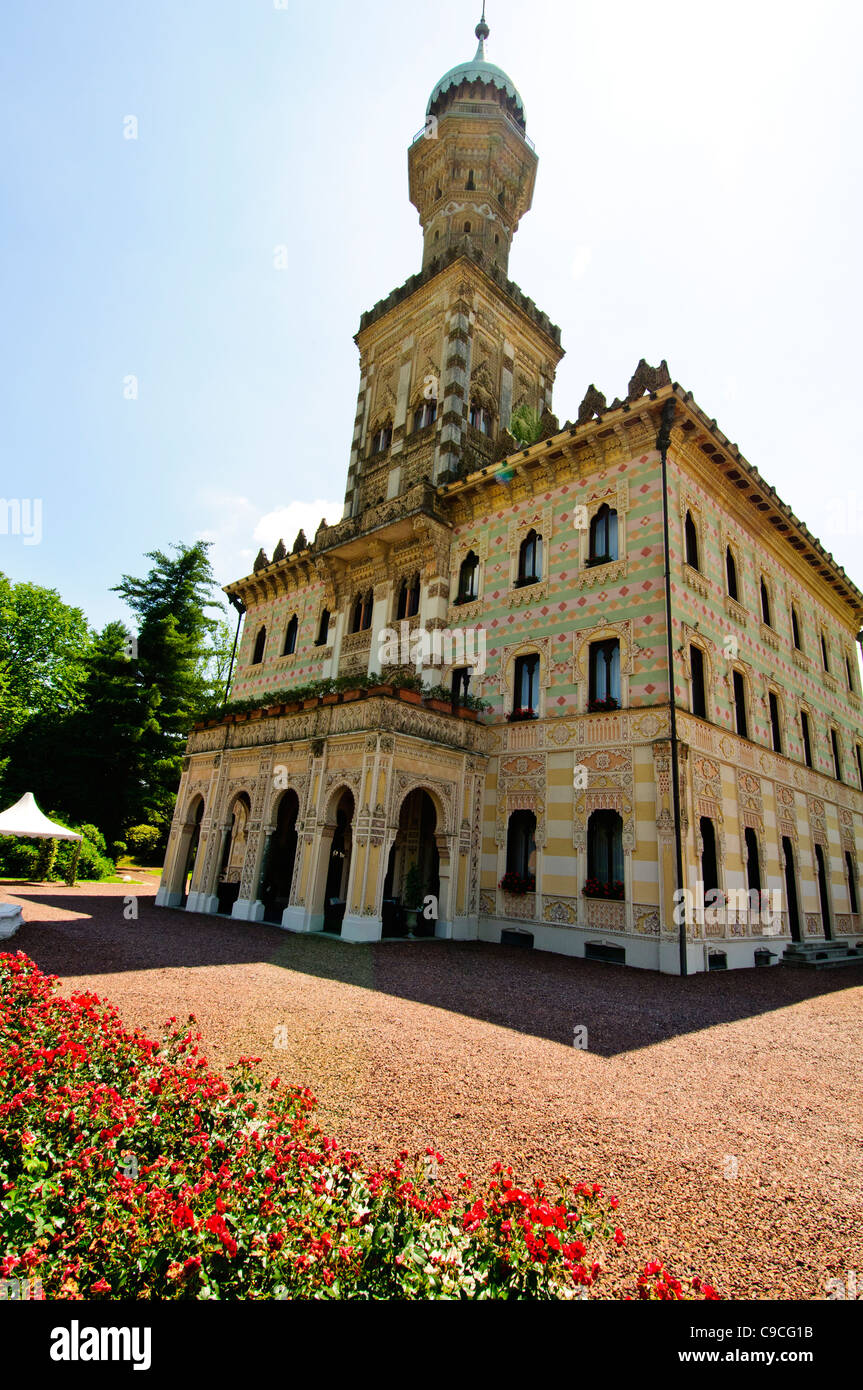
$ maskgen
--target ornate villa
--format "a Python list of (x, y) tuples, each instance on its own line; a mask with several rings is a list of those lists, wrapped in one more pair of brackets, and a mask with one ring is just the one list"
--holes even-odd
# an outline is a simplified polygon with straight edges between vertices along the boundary
[[(511, 944), (671, 972), (777, 963), (784, 953), (841, 954), (863, 940), (860, 905), (863, 852), (863, 730), (859, 658), (863, 594), (667, 369), (639, 363), (623, 395), (610, 401), (590, 385), (572, 422), (551, 413), (561, 331), (507, 276), (511, 241), (532, 200), (537, 163), (518, 89), (484, 54), (489, 27), (480, 21), (476, 57), (451, 69), (436, 85), (408, 154), (409, 189), (423, 232), (422, 268), (359, 319), (359, 386), (343, 518), (257, 559), (253, 573), (225, 587), (243, 620), (229, 705), (191, 731), (157, 902), (310, 932), (332, 930), (352, 943), (405, 934), (403, 911), (419, 883), (431, 933), (443, 938)], [(466, 666), (455, 643), (427, 652), (420, 690), (401, 679), (413, 660), (380, 661), (384, 634), (471, 632), (482, 638), (484, 661)], [(678, 912), (680, 891), (748, 894), (749, 908), (718, 913)], [(752, 889), (780, 905), (772, 916), (752, 909)]]

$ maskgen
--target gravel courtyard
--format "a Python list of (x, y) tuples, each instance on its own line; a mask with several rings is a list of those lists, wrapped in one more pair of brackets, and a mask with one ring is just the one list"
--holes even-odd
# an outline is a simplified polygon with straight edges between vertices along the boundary
[[(70, 988), (90, 988), (116, 1004), (126, 1022), (156, 1035), (167, 1016), (196, 1013), (210, 1063), (218, 1070), (241, 1053), (261, 1055), (264, 1072), (309, 1086), (319, 1096), (321, 1127), (374, 1164), (403, 1146), (412, 1152), (431, 1144), (445, 1155), (449, 1175), (463, 1168), (480, 1179), (496, 1157), (513, 1164), (518, 1175), (599, 1179), (618, 1195), (627, 1246), (615, 1268), (622, 1276), (655, 1255), (681, 1274), (702, 1272), (729, 1298), (824, 1299), (826, 1280), (863, 1267), (863, 1142), (860, 1098), (863, 967), (820, 973), (776, 969), (700, 975), (689, 980), (478, 943), (395, 942), (366, 946), (153, 907), (155, 878), (127, 885), (3, 885), (3, 898), (24, 904), (25, 926), (2, 949), (23, 950)], [(124, 895), (137, 894), (138, 920), (124, 919)], [(574, 1029), (587, 1028), (587, 1051), (573, 1046)], [(619, 1288), (618, 1272), (603, 1287)]]

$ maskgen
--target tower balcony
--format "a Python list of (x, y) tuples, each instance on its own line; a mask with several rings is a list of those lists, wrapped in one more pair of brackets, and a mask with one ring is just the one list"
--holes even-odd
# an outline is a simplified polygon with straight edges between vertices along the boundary
[[(449, 107), (447, 113), (461, 117), (489, 119), (489, 103), (455, 101)], [(494, 109), (495, 118), (502, 118), (506, 123), (525, 143), (531, 151), (536, 152), (535, 143), (519, 125), (504, 111), (499, 108)], [(424, 138), (428, 138), (429, 132), (428, 122), (411, 140), (411, 148)]]

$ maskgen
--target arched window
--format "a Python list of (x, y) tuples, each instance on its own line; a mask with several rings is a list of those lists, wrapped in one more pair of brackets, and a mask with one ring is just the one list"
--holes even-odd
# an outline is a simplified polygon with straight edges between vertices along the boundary
[(401, 580), (398, 592), (396, 616), (398, 620), (413, 616), (419, 611), (420, 589), (420, 580), (418, 572), (409, 580), (406, 576)]
[(831, 728), (830, 732), (831, 736), (831, 743), (834, 765), (835, 776), (838, 781), (843, 781), (842, 776), (841, 753), (839, 740), (839, 736), (835, 728)]
[(283, 655), (291, 655), (295, 653), (297, 644), (298, 628), (298, 618), (295, 613), (289, 621), (286, 629), (284, 642)]
[(783, 753), (782, 744), (780, 714), (778, 698), (775, 692), (771, 690), (768, 694), (772, 741), (773, 750), (779, 753)]
[(414, 431), (418, 431), (434, 423), (437, 411), (437, 403), (436, 399), (430, 399), (422, 402), (415, 411), (414, 416)]
[(492, 434), (492, 417), (489, 411), (476, 402), (471, 401), (469, 409), (469, 422), (472, 427), (489, 436)]
[(859, 906), (857, 888), (857, 876), (853, 857), (850, 851), (846, 850), (844, 855), (849, 895), (850, 910), (853, 915), (857, 915), (859, 911)]
[(371, 627), (373, 595), (370, 589), (364, 594), (358, 594), (353, 607), (351, 631), (356, 632), (366, 630)]
[(597, 511), (591, 520), (589, 538), (589, 564), (601, 564), (616, 560), (618, 556), (617, 539), (618, 516), (616, 510), (610, 508), (607, 504), (603, 504)]
[(685, 543), (686, 563), (695, 570), (699, 570), (699, 553), (697, 528), (690, 511), (687, 511), (685, 521)]
[(391, 445), (392, 437), (392, 425), (388, 423), (380, 428), (378, 430), (373, 437), (372, 444), (372, 454), (376, 454), (387, 451)]
[(324, 608), (321, 613), (315, 646), (323, 646), (327, 644), (330, 617), (330, 613), (328, 609)]
[(539, 656), (536, 652), (517, 657), (514, 671), (513, 714), (522, 717), (536, 717), (539, 711)]
[(465, 221), (464, 226), (464, 233), (471, 233), (471, 225), (470, 221)]
[(745, 679), (739, 670), (733, 670), (733, 692), (735, 716), (735, 726), (737, 734), (744, 738), (748, 738), (748, 726)]
[(263, 660), (266, 643), (266, 627), (262, 626), (258, 632), (255, 641), (251, 664), (260, 664)]
[(810, 721), (807, 711), (801, 709), (800, 716), (801, 730), (805, 763), (808, 768), (813, 768)]
[(469, 685), (472, 672), (472, 667), (461, 667), (452, 669), (450, 690), (451, 702), (454, 711), (459, 703), (462, 692), (466, 701), (469, 691)]
[(772, 626), (769, 595), (766, 583), (762, 575), (760, 582), (760, 592), (762, 619), (765, 625)]
[(521, 586), (538, 582), (542, 576), (542, 537), (532, 528), (522, 541), (519, 549), (518, 570), (516, 585)]
[(620, 704), (620, 640), (616, 638), (589, 644), (589, 710), (617, 709)]
[(750, 891), (761, 892), (761, 878), (759, 849), (756, 831), (751, 827), (746, 827), (745, 832), (747, 886)]
[(849, 691), (854, 692), (855, 690), (855, 686), (853, 674), (852, 662), (850, 656), (846, 653), (844, 657), (847, 683)]
[(794, 646), (797, 650), (802, 650), (801, 638), (799, 620), (796, 608), (792, 604), (791, 611), (792, 634)]
[(465, 603), (477, 598), (478, 590), (479, 558), (471, 549), (462, 562), (460, 567), (457, 597), (456, 602), (460, 604)]
[(472, 168), (469, 172), (466, 187), (466, 191), (475, 191), (476, 187), (474, 179), (474, 171)]
[(526, 810), (517, 810), (510, 815), (507, 830), (506, 872), (517, 874), (523, 879), (535, 878), (536, 864), (536, 847), (535, 843), (536, 825), (536, 818), (533, 812)]
[(400, 582), (397, 595), (396, 612), (396, 620), (404, 619), (407, 615), (407, 609), (408, 587), (406, 578), (402, 578)]
[(691, 708), (693, 715), (703, 719), (707, 719), (706, 706), (706, 692), (704, 662), (704, 655), (702, 649), (691, 643), (690, 648), (690, 666), (692, 678), (692, 685)]
[(737, 570), (735, 558), (730, 547), (726, 548), (726, 569), (727, 591), (728, 595), (735, 601), (739, 601), (739, 596)]
[(615, 810), (597, 810), (592, 813), (588, 822), (587, 847), (588, 855), (588, 879), (600, 888), (617, 885), (622, 889), (624, 880), (623, 829), (621, 816)]
[(825, 672), (829, 673), (830, 671), (826, 640), (823, 631), (820, 634), (820, 642), (822, 657), (823, 668)]
[(860, 785), (862, 791), (863, 789), (863, 747), (858, 742), (855, 746), (855, 751), (858, 773), (858, 778)]
[(712, 819), (708, 817), (701, 817), (699, 825), (702, 842), (701, 867), (701, 874), (705, 896), (709, 892), (719, 889), (718, 868), (718, 861), (715, 829)]

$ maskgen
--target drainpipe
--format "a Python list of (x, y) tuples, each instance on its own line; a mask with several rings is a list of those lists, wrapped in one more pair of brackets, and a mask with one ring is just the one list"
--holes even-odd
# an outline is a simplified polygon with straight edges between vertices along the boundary
[(228, 597), (230, 602), (238, 612), (238, 620), (235, 632), (227, 679), (226, 680), (222, 711), (226, 708), (230, 686), (238, 639), (241, 620), (246, 611), (246, 607), (243, 601), (234, 593), (230, 593)]
[[(684, 887), (679, 776), (679, 759), (674, 680), (674, 653), (672, 621), (670, 555), (669, 534), (667, 464), (667, 453), (675, 411), (675, 403), (673, 395), (663, 404), (660, 427), (655, 442), (661, 456), (661, 484), (662, 488), (666, 626), (667, 632), (667, 663), (669, 686), (670, 730), (673, 809), (675, 828), (676, 880), (679, 894)], [(685, 912), (679, 927), (680, 976), (687, 976), (686, 927)]]

